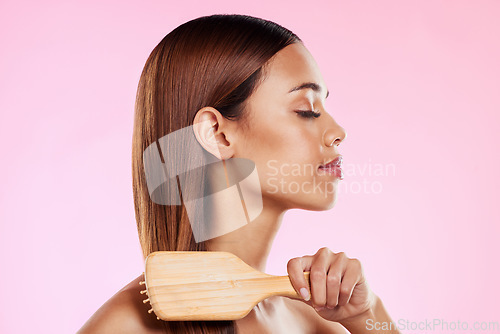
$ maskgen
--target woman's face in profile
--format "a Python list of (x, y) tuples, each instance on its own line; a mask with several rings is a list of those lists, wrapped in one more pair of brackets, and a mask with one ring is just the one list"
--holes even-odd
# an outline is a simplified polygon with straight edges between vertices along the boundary
[(247, 130), (238, 131), (238, 144), (235, 149), (235, 157), (247, 158), (255, 162), (260, 179), (264, 203), (273, 203), (280, 207), (313, 210), (325, 210), (334, 206), (339, 178), (338, 174), (326, 172), (318, 167), (331, 161), (339, 155), (338, 145), (345, 137), (346, 133), (325, 110), (325, 99), (327, 95), (327, 88), (316, 62), (302, 43), (296, 43), (286, 47), (277, 53), (266, 66), (264, 73), (265, 77), (247, 101), (248, 123)]

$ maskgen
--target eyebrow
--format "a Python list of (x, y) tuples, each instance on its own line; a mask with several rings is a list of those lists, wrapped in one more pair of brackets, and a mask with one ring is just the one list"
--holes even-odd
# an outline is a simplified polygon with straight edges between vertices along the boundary
[[(305, 82), (307, 83), (302, 83), (302, 84), (291, 89), (288, 93), (304, 89), (311, 89), (315, 92), (321, 93), (322, 89), (317, 83), (311, 82)], [(327, 89), (327, 93), (325, 99), (329, 96), (329, 92)]]

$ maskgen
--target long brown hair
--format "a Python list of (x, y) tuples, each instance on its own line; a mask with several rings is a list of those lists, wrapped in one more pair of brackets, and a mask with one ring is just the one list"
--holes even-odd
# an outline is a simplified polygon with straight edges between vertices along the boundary
[[(146, 62), (139, 81), (136, 99), (132, 147), (133, 192), (138, 233), (144, 257), (155, 251), (208, 251), (204, 241), (196, 243), (184, 204), (180, 205), (159, 205), (152, 201), (148, 191), (144, 168), (143, 153), (147, 147), (169, 133), (192, 125), (196, 112), (204, 107), (209, 106), (218, 110), (222, 116), (228, 119), (244, 122), (246, 116), (245, 109), (245, 102), (263, 77), (263, 67), (272, 56), (288, 45), (301, 40), (289, 30), (273, 22), (244, 15), (213, 15), (198, 18), (182, 24), (164, 37), (151, 53)], [(234, 321), (171, 321), (163, 322), (166, 333), (235, 333)]]

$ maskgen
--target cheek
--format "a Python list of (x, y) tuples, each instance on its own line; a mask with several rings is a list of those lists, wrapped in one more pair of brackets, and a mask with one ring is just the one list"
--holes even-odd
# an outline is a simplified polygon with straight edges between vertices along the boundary
[[(258, 115), (253, 118), (249, 133), (246, 133), (242, 141), (243, 145), (238, 155), (252, 160), (256, 164), (262, 191), (268, 192), (276, 190), (275, 184), (282, 182), (289, 183), (295, 182), (299, 183), (310, 182), (314, 177), (314, 165), (320, 162), (322, 158), (320, 152), (320, 141), (318, 137), (318, 130), (314, 125), (292, 117), (296, 115), (285, 115), (278, 111), (267, 114), (264, 119)], [(303, 171), (303, 166), (307, 166), (307, 172)]]
[(281, 125), (279, 129), (271, 129), (256, 134), (248, 145), (249, 151), (254, 158), (259, 167), (264, 167), (268, 162), (272, 161), (276, 164), (313, 164), (317, 162), (318, 158), (316, 152), (318, 149), (317, 139), (313, 134), (308, 131), (297, 129), (293, 129), (292, 126), (288, 127)]
[(292, 136), (281, 136), (275, 132), (271, 135), (262, 136), (255, 147), (254, 162), (256, 163), (261, 185), (263, 191), (269, 193), (280, 193), (286, 191), (278, 190), (276, 185), (288, 187), (288, 185), (295, 187), (302, 184), (309, 184), (315, 177), (315, 164), (319, 162), (316, 153), (317, 149), (316, 141), (310, 134), (297, 132)]

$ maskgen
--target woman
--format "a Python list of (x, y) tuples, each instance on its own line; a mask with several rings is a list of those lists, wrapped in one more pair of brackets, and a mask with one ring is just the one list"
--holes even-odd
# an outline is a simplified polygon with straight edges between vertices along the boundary
[[(323, 78), (314, 60), (297, 36), (290, 31), (272, 22), (241, 15), (213, 15), (192, 20), (178, 27), (166, 36), (153, 50), (146, 63), (138, 87), (133, 138), (133, 186), (137, 225), (144, 257), (154, 251), (229, 251), (256, 269), (264, 272), (267, 257), (285, 212), (290, 209), (327, 210), (335, 204), (337, 183), (342, 177), (338, 147), (345, 137), (345, 132), (324, 109), (324, 101), (328, 94)], [(121, 290), (102, 306), (81, 329), (79, 333), (322, 333), (367, 332), (367, 322), (389, 324), (391, 320), (380, 300), (370, 289), (364, 277), (360, 261), (322, 247), (316, 254), (290, 259), (287, 268), (292, 284), (303, 300), (275, 296), (261, 301), (242, 320), (228, 321), (166, 322), (147, 312), (149, 307), (142, 302), (144, 296), (140, 294), (142, 275)], [(162, 163), (169, 164), (188, 161), (184, 166), (202, 166), (171, 178), (171, 184), (152, 190), (149, 176), (154, 172), (148, 164), (146, 152), (152, 147), (162, 151)], [(237, 221), (237, 213), (243, 202), (243, 197), (222, 195), (210, 201), (196, 201), (208, 194), (222, 194), (219, 180), (226, 180), (227, 188), (244, 179), (248, 173), (237, 174), (246, 169), (237, 164), (228, 164), (236, 159), (249, 162), (258, 172), (257, 181), (246, 187), (244, 211), (247, 222)], [(169, 135), (186, 128), (195, 136), (196, 145), (183, 141), (165, 140)], [(310, 271), (311, 291), (307, 288), (303, 271)], [(240, 180), (229, 182), (228, 173), (241, 176)], [(230, 225), (219, 231), (217, 227), (224, 220)], [(304, 166), (296, 172), (290, 172), (291, 166)], [(204, 154), (193, 154), (197, 147)], [(394, 328), (386, 333), (399, 333)]]

